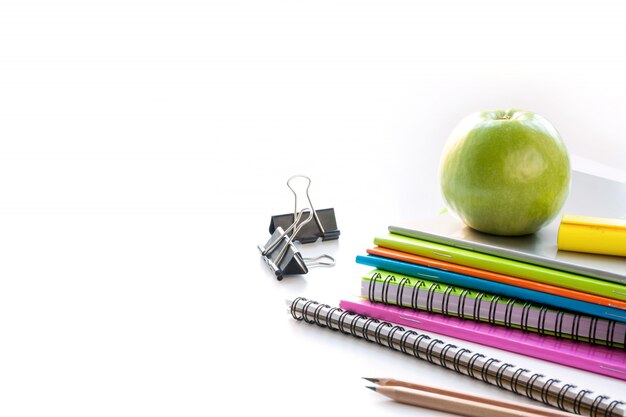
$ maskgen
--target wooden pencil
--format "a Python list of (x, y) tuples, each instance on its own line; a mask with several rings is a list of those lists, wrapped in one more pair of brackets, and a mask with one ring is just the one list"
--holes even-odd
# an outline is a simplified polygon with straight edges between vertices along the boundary
[(437, 394), (431, 392), (418, 390), (397, 386), (377, 386), (375, 387), (367, 387), (397, 402), (469, 417), (535, 417), (539, 416), (537, 413), (502, 407), (486, 403), (471, 401), (456, 397)]
[[(389, 378), (363, 378), (369, 381), (376, 383), (379, 387), (367, 387), (397, 401), (467, 416), (487, 416), (486, 412), (493, 412), (492, 416), (525, 416), (529, 415), (547, 417), (573, 417), (571, 413), (539, 406), (529, 405), (513, 402), (497, 400), (440, 388)], [(402, 401), (402, 399), (409, 400), (413, 402)], [(443, 408), (436, 408), (432, 406), (438, 406)], [(427, 394), (438, 397), (432, 397)]]

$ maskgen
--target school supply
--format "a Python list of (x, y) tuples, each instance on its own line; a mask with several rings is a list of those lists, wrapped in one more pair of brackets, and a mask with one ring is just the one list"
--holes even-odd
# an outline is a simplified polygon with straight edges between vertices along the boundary
[(526, 263), (441, 244), (393, 234), (387, 236), (374, 238), (374, 243), (379, 246), (440, 260), (526, 279), (615, 299), (626, 301), (626, 285), (611, 282)]
[(341, 300), (338, 306), (344, 310), (401, 325), (456, 338), (525, 355), (619, 379), (626, 380), (626, 351), (586, 343), (560, 339), (555, 337), (526, 332), (520, 330), (448, 316), (375, 302), (371, 302), (364, 299)]
[(340, 232), (337, 227), (336, 219), (334, 209), (330, 208), (319, 210), (314, 209), (309, 193), (311, 181), (309, 177), (302, 175), (294, 175), (288, 179), (287, 185), (294, 195), (294, 212), (286, 214), (272, 216), (269, 229), (271, 235), (278, 228), (286, 229), (293, 224), (297, 224), (299, 220), (296, 219), (298, 211), (298, 195), (292, 183), (296, 178), (303, 178), (306, 182), (306, 186), (305, 193), (308, 206), (314, 222), (307, 221), (302, 226), (297, 228), (293, 235), (293, 240), (304, 244), (314, 242), (321, 238), (323, 241), (328, 240), (334, 240), (339, 238)]
[[(622, 257), (558, 250), (557, 241), (559, 221), (555, 220), (549, 225), (534, 234), (525, 236), (496, 236), (478, 232), (470, 228), (449, 213), (445, 213), (432, 218), (412, 220), (389, 226), (389, 231), (397, 234), (500, 257), (617, 283), (626, 284), (626, 260)], [(563, 210), (564, 213), (580, 213), (590, 216), (617, 219), (626, 219), (626, 184), (580, 172), (573, 171), (571, 189)]]
[(360, 295), (371, 301), (394, 305), (477, 321), (524, 330), (536, 333), (613, 347), (624, 348), (626, 341), (626, 323), (618, 322), (580, 314), (567, 310), (550, 309), (545, 306), (490, 294), (405, 275), (397, 274), (381, 270), (375, 270), (362, 278)]
[[(593, 217), (587, 216), (563, 215), (558, 232), (557, 245), (560, 250), (594, 253), (606, 255), (626, 256), (626, 220)], [(626, 260), (624, 268), (626, 269)]]
[[(546, 415), (535, 410), (531, 411), (522, 410), (505, 406), (499, 406), (479, 401), (472, 401), (453, 395), (448, 395), (434, 392), (427, 390), (415, 389), (398, 386), (368, 386), (367, 388), (372, 390), (398, 402), (419, 407), (451, 413), (458, 415), (470, 417), (541, 417)], [(558, 417), (565, 417), (572, 415), (565, 412), (559, 412)], [(550, 417), (556, 417), (555, 414), (550, 414)]]
[[(428, 385), (421, 384), (390, 378), (362, 378), (377, 385), (376, 392), (382, 387), (402, 387), (409, 390), (437, 394), (443, 397), (442, 400), (454, 399), (463, 400), (473, 403), (486, 404), (511, 411), (515, 411), (527, 413), (532, 413), (533, 416), (548, 417), (571, 417), (571, 413), (569, 413), (540, 406), (524, 404), (510, 401), (502, 401), (461, 392)], [(443, 409), (442, 411), (454, 412), (449, 409)], [(486, 415), (481, 412), (478, 416), (483, 417)], [(425, 408), (432, 408), (426, 405)], [(477, 406), (472, 404), (475, 408)]]
[[(294, 222), (284, 231), (280, 226), (275, 230), (268, 242), (264, 245), (257, 245), (263, 259), (279, 281), (286, 275), (304, 274), (308, 273), (308, 268), (315, 266), (332, 266), (336, 263), (330, 255), (324, 255), (314, 258), (304, 258), (300, 252), (293, 243), (293, 237), (301, 227), (309, 222), (312, 218), (311, 211), (305, 208), (300, 211), (297, 215)], [(300, 223), (301, 216), (308, 212), (309, 214), (308, 218)], [(293, 233), (289, 234), (293, 229)]]
[(626, 417), (626, 409), (622, 401), (611, 399), (603, 395), (593, 394), (588, 390), (576, 388), (573, 384), (564, 383), (555, 378), (545, 376), (483, 354), (460, 347), (436, 338), (383, 321), (349, 312), (337, 307), (333, 307), (300, 297), (288, 302), (289, 311), (294, 319), (334, 330), (379, 344), (468, 376), (558, 408), (562, 410), (597, 417)]
[(626, 322), (626, 310), (586, 302), (506, 284), (483, 279), (420, 265), (372, 255), (356, 256), (357, 263), (370, 266), (384, 270), (426, 279), (435, 282), (462, 287), (480, 292), (486, 292), (509, 298), (517, 298), (523, 301), (529, 301), (561, 309), (565, 309), (606, 319)]
[[(294, 195), (294, 214), (272, 216), (270, 227), (271, 236), (265, 245), (257, 245), (263, 259), (279, 281), (286, 275), (298, 275), (307, 274), (309, 268), (320, 266), (334, 266), (335, 262), (334, 258), (326, 254), (313, 258), (304, 258), (293, 242), (307, 243), (314, 242), (320, 237), (324, 240), (337, 239), (339, 234), (336, 224), (334, 209), (329, 209), (318, 211), (314, 210), (309, 194), (311, 179), (303, 175), (294, 175), (287, 180), (287, 185)], [(292, 183), (296, 178), (303, 178), (306, 182), (305, 196), (309, 206), (298, 211), (298, 195)]]
[(367, 254), (425, 266), (496, 282), (537, 291), (604, 306), (617, 308), (621, 310), (626, 310), (626, 302), (605, 297), (599, 296), (565, 288), (510, 276), (456, 264), (449, 262), (437, 260), (382, 247), (367, 248)]

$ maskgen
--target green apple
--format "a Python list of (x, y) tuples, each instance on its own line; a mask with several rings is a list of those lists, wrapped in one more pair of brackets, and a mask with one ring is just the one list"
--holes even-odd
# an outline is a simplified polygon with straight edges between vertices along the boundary
[(550, 223), (560, 211), (569, 193), (571, 171), (568, 153), (564, 143), (556, 129), (546, 119), (535, 113), (519, 110), (498, 110), (473, 114), (463, 119), (451, 134), (444, 148), (439, 169), (439, 177), (442, 195), (449, 209), (471, 228), (491, 234), (513, 236), (533, 233)]

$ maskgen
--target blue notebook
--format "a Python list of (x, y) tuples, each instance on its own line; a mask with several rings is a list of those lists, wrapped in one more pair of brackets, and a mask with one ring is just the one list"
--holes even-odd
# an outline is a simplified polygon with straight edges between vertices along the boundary
[(600, 305), (519, 287), (486, 280), (461, 274), (424, 266), (372, 255), (357, 256), (356, 263), (414, 277), (447, 284), (505, 296), (574, 311), (615, 321), (626, 322), (626, 311), (619, 309)]

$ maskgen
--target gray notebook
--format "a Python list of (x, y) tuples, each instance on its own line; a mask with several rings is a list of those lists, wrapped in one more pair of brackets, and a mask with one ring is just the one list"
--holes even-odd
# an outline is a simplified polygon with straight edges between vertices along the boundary
[[(466, 226), (459, 220), (449, 213), (445, 213), (437, 217), (388, 227), (390, 232), (457, 247), (507, 258), (619, 283), (626, 284), (626, 258), (622, 257), (563, 251), (557, 249), (557, 237), (561, 214), (552, 223), (533, 235), (518, 237), (507, 237), (491, 235), (478, 232)], [(599, 217), (626, 219), (626, 184), (619, 182), (575, 171), (572, 174), (572, 183), (570, 193), (561, 213)]]

